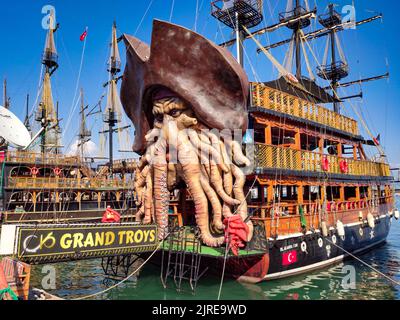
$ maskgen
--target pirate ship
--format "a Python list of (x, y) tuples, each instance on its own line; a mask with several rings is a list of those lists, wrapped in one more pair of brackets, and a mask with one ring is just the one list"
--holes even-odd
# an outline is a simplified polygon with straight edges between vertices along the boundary
[[(342, 81), (351, 72), (336, 34), (352, 24), (359, 25), (377, 20), (378, 16), (355, 22), (344, 22), (332, 4), (327, 13), (317, 16), (318, 10), (290, 1), (276, 24), (254, 31), (263, 21), (263, 2), (258, 0), (220, 0), (211, 2), (212, 16), (236, 33), (235, 39), (217, 45), (197, 33), (177, 25), (155, 20), (151, 46), (132, 36), (124, 35), (120, 38), (126, 45), (126, 66), (123, 76), (118, 76), (121, 69), (116, 28), (114, 23), (109, 64), (108, 99), (101, 136), (109, 136), (109, 163), (94, 169), (85, 157), (85, 146), (92, 136), (87, 127), (87, 116), (95, 113), (101, 102), (88, 112), (81, 92), (79, 140), (76, 156), (62, 155), (60, 119), (51, 94), (51, 78), (58, 67), (54, 36), (57, 28), (49, 29), (43, 61), (44, 69), (42, 98), (35, 118), (42, 128), (36, 135), (40, 139), (39, 152), (5, 149), (3, 156), (3, 223), (10, 224), (45, 223), (49, 226), (76, 223), (85, 229), (88, 221), (99, 222), (108, 206), (118, 211), (124, 221), (135, 220), (137, 225), (157, 226), (162, 249), (156, 259), (162, 265), (161, 276), (164, 286), (172, 274), (178, 287), (188, 278), (193, 289), (207, 270), (228, 274), (242, 281), (257, 282), (285, 277), (324, 267), (382, 244), (388, 235), (393, 218), (399, 218), (399, 212), (394, 208), (393, 179), (383, 149), (361, 120), (369, 139), (363, 138), (357, 121), (341, 113), (343, 102), (354, 97), (339, 97), (340, 88), (386, 77), (385, 75), (346, 83)], [(244, 69), (245, 43), (246, 39), (255, 41), (259, 53), (267, 56), (279, 71), (280, 78), (268, 82), (250, 82)], [(133, 151), (141, 156), (140, 160), (114, 161), (113, 135), (124, 131), (125, 127), (116, 127), (122, 122), (117, 88), (121, 80), (121, 103), (136, 130)], [(326, 85), (318, 84), (312, 72), (310, 62), (304, 53), (309, 41), (324, 37), (328, 39), (322, 65), (317, 63), (317, 74)], [(28, 256), (24, 247), (19, 259), (30, 262), (62, 261), (94, 257), (89, 253), (84, 258), (80, 252), (43, 253), (43, 257)], [(273, 32), (281, 27), (293, 30), (292, 38), (265, 47), (256, 39), (257, 35)], [(109, 251), (106, 267), (130, 269), (131, 256), (118, 249)], [(289, 50), (283, 66), (271, 53), (271, 49), (289, 43)], [(376, 147), (381, 155), (373, 159), (368, 158), (366, 148)], [(316, 17), (322, 28), (305, 34)], [(301, 71), (303, 56), (311, 77), (306, 79)], [(236, 58), (225, 48), (236, 44)], [(95, 225), (103, 231), (114, 227), (109, 225)], [(296, 61), (296, 73), (292, 74), (292, 60)], [(30, 229), (26, 235), (30, 237), (39, 229)], [(147, 248), (150, 253), (157, 247), (153, 244)], [(27, 111), (26, 126), (30, 119)]]
[[(352, 97), (340, 97), (340, 88), (385, 77), (389, 74), (348, 83), (342, 82), (351, 72), (337, 35), (351, 25), (360, 25), (379, 19), (380, 15), (360, 21), (344, 21), (333, 5), (329, 5), (328, 12), (319, 15), (305, 3), (289, 1), (287, 11), (280, 14), (278, 23), (255, 31), (249, 31), (263, 21), (262, 1), (245, 0), (223, 1), (212, 1), (212, 16), (236, 32), (236, 38), (218, 46), (195, 32), (173, 24), (155, 20), (151, 46), (129, 35), (123, 36), (127, 51), (127, 63), (122, 83), (121, 97), (124, 108), (136, 127), (134, 151), (142, 155), (135, 177), (138, 210), (137, 219), (143, 223), (157, 223), (161, 240), (165, 240), (162, 258), (162, 277), (164, 284), (172, 274), (179, 283), (189, 275), (192, 286), (201, 275), (201, 264), (220, 273), (224, 271), (239, 280), (253, 282), (281, 278), (321, 268), (382, 244), (387, 238), (393, 218), (400, 214), (394, 209), (393, 180), (382, 146), (361, 120), (369, 139), (363, 138), (357, 120), (342, 114), (341, 105)], [(279, 71), (281, 77), (271, 82), (250, 82), (243, 68), (245, 39), (255, 40), (260, 54), (265, 54)], [(303, 54), (311, 40), (328, 37), (323, 64), (317, 61), (317, 74), (326, 85), (317, 84), (308, 57), (303, 55), (311, 78), (304, 77), (301, 69)], [(294, 32), (291, 38), (265, 47), (256, 39), (257, 35), (272, 32), (281, 28), (288, 28)], [(280, 64), (270, 50), (287, 43), (291, 44), (285, 65)], [(365, 148), (376, 147), (381, 155), (369, 160)], [(313, 19), (318, 19), (321, 29), (306, 33)], [(225, 47), (236, 45), (236, 59)], [(294, 59), (296, 63), (295, 76), (289, 66)]]
[[(114, 136), (127, 128), (118, 127), (122, 120), (122, 112), (116, 88), (121, 65), (117, 44), (115, 23), (112, 28), (111, 53), (108, 65), (109, 82), (103, 86), (108, 88), (106, 111), (101, 111), (101, 100), (91, 111), (85, 103), (83, 88), (80, 95), (80, 122), (76, 152), (68, 154), (62, 150), (61, 139), (62, 131), (58, 108), (53, 99), (51, 81), (59, 66), (55, 37), (58, 27), (51, 15), (50, 27), (47, 33), (45, 48), (42, 59), (43, 71), (43, 78), (40, 90), (40, 100), (33, 115), (29, 114), (29, 95), (27, 98), (25, 126), (31, 131), (32, 141), (26, 148), (14, 150), (4, 142), (1, 155), (2, 171), (2, 200), (1, 217), (4, 224), (22, 223), (50, 223), (93, 222), (101, 221), (105, 211), (110, 208), (121, 214), (124, 221), (134, 217), (132, 210), (133, 205), (132, 176), (135, 166), (135, 160), (114, 160)], [(87, 117), (103, 113), (104, 129), (98, 134), (109, 137), (109, 162), (105, 164), (98, 163), (104, 159), (95, 154), (88, 155), (87, 144), (91, 141), (92, 133), (88, 128)], [(6, 108), (10, 106), (5, 85), (4, 94)], [(34, 116), (35, 123), (30, 124), (31, 116)], [(36, 123), (37, 132), (33, 131)]]

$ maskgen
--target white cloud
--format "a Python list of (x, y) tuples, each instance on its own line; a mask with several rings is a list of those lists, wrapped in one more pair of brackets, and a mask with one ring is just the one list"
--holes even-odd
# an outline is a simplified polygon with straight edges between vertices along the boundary
[[(84, 157), (97, 157), (99, 153), (98, 147), (97, 146), (94, 142), (90, 141), (84, 144)], [(81, 155), (81, 148), (79, 145), (79, 140), (75, 141), (70, 148), (67, 153), (68, 156), (74, 156)]]

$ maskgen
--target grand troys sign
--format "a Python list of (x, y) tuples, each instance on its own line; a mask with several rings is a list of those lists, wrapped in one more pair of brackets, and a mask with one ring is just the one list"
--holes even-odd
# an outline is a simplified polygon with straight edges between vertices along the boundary
[(20, 260), (33, 262), (52, 261), (58, 261), (102, 257), (123, 254), (130, 254), (148, 252), (154, 251), (158, 246), (157, 226), (151, 225), (125, 224), (116, 224), (114, 225), (92, 225), (46, 226), (18, 227), (16, 235), (16, 254)]

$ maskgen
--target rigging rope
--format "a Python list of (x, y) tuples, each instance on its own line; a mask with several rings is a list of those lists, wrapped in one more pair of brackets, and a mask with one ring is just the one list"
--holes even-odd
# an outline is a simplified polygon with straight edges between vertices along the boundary
[[(131, 278), (145, 266), (159, 250), (163, 244), (162, 240), (159, 245), (147, 259), (147, 260), (142, 263), (136, 270), (127, 277), (121, 281), (114, 285), (108, 288), (97, 293), (82, 297), (78, 298), (72, 299), (72, 301), (77, 301), (86, 300), (99, 296), (112, 290), (118, 287), (127, 281)], [(167, 234), (166, 238), (164, 241), (168, 238), (170, 234)]]
[[(70, 112), (68, 120), (65, 127), (64, 136), (68, 130), (70, 125), (77, 106), (79, 101), (79, 99), (77, 99), (77, 95), (79, 88), (81, 75), (83, 67), (85, 52), (87, 40), (87, 37), (85, 37), (82, 51), (80, 65), (75, 91), (74, 96), (71, 107), (71, 112)], [(87, 32), (88, 28), (86, 28)]]
[(343, 62), (347, 64), (347, 60), (341, 45), (341, 43), (337, 33), (335, 33), (335, 37), (338, 50), (339, 54), (340, 57)]
[(336, 244), (331, 241), (327, 238), (326, 239), (328, 242), (344, 252), (345, 253), (350, 256), (377, 273), (378, 274), (387, 279), (393, 283), (398, 286), (400, 286), (400, 282), (397, 281), (386, 275), (382, 272), (378, 270), (372, 266), (367, 263), (348, 251)]
[(134, 35), (136, 36), (143, 22), (151, 8), (152, 4), (153, 4), (154, 0), (151, 0), (151, 1), (142, 18), (136, 30)]
[(171, 22), (173, 17), (174, 10), (175, 4), (175, 0), (172, 0), (172, 3), (170, 15), (169, 22)]
[[(294, 48), (295, 36), (293, 33), (291, 40), (288, 51), (287, 52), (285, 56), (285, 59), (283, 64), (285, 69), (289, 72), (292, 72), (293, 66)], [(281, 73), (279, 76), (283, 76)]]
[(38, 89), (36, 98), (34, 103), (31, 109), (30, 115), (29, 118), (31, 118), (35, 111), (37, 105), (43, 85), (42, 81), (44, 66), (42, 63), (41, 69), (40, 76), (39, 76)]
[(244, 26), (242, 26), (244, 30), (250, 37), (259, 47), (262, 51), (267, 57), (274, 65), (278, 70), (281, 74), (286, 75), (290, 74), (289, 73), (273, 56), (269, 51), (264, 48), (261, 44), (248, 29)]
[(293, 2), (293, 0), (288, 0), (286, 8), (286, 13), (285, 18), (288, 18), (289, 14), (288, 13), (294, 9)]
[(305, 46), (304, 45), (304, 41), (301, 41), (301, 46), (303, 51), (304, 57), (306, 64), (307, 69), (309, 74), (310, 79), (314, 81), (315, 81), (315, 77), (312, 70), (308, 57)]
[(197, 0), (196, 3), (196, 9), (195, 20), (194, 31), (197, 32), (197, 26), (199, 14), (199, 0)]

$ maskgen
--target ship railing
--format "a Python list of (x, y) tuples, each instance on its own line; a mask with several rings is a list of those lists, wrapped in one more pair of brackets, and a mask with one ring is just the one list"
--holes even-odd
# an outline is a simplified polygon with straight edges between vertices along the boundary
[[(272, 237), (283, 236), (304, 232), (305, 228), (308, 231), (320, 229), (320, 217), (324, 206), (320, 200), (315, 202), (305, 202), (304, 204), (292, 203), (277, 203), (273, 205), (252, 204), (248, 206), (249, 210), (253, 217), (252, 219), (255, 224), (260, 223), (265, 225), (266, 234), (268, 238)], [(387, 212), (393, 209), (393, 196), (379, 197), (381, 198), (359, 200), (345, 201), (338, 200), (330, 202), (331, 207), (326, 212), (325, 218), (328, 227), (335, 227), (338, 220), (346, 224), (359, 222), (363, 222), (367, 219), (367, 215), (371, 208), (375, 208), (382, 205), (386, 205)], [(304, 229), (302, 223), (302, 218), (300, 214), (300, 206), (303, 210), (304, 221), (307, 222)]]
[(121, 170), (126, 167), (126, 168), (131, 169), (136, 169), (139, 163), (140, 162), (136, 159), (129, 159), (127, 160), (117, 160), (113, 162), (113, 169), (116, 170)]
[(312, 103), (308, 101), (286, 93), (270, 88), (261, 83), (251, 83), (252, 97), (252, 106), (259, 107), (311, 121), (354, 135), (359, 136), (358, 122), (353, 119), (337, 113), (321, 106)]
[(23, 163), (34, 164), (57, 165), (65, 165), (76, 166), (80, 162), (80, 158), (75, 156), (68, 156), (57, 154), (50, 154), (52, 155), (46, 154), (35, 153), (24, 151), (8, 151), (5, 157), (5, 161), (11, 163)]
[[(258, 169), (266, 168), (270, 169), (291, 170), (295, 171), (321, 173), (336, 174), (351, 176), (391, 177), (390, 166), (385, 163), (361, 160), (354, 160), (354, 159), (328, 155), (310, 151), (298, 150), (290, 148), (263, 144), (256, 144), (255, 158), (255, 167)], [(343, 171), (343, 162), (347, 164), (347, 170)], [(328, 168), (324, 167), (323, 162), (328, 163)]]
[(9, 179), (8, 187), (18, 189), (24, 188), (27, 189), (86, 189), (100, 188), (109, 189), (115, 188), (126, 189), (133, 189), (133, 181), (125, 181), (117, 179), (90, 179), (58, 178), (46, 178), (24, 177), (13, 177)]

